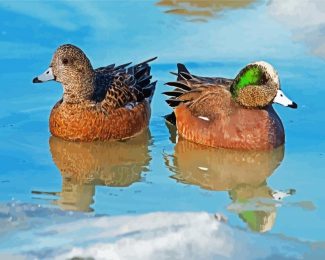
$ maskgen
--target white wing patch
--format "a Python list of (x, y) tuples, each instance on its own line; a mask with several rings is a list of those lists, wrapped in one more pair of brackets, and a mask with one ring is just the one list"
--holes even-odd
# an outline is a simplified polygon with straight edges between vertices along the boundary
[(208, 168), (206, 167), (198, 166), (198, 170), (199, 169), (203, 171), (208, 171)]
[(202, 116), (198, 116), (198, 118), (199, 118), (206, 121), (210, 121), (211, 120), (207, 117)]

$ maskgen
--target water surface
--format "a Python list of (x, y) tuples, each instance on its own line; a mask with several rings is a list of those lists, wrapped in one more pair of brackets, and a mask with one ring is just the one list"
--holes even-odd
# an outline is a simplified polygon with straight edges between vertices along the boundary
[[(0, 97), (0, 172), (1, 202), (4, 237), (19, 236), (22, 229), (9, 227), (10, 217), (17, 216), (6, 209), (8, 204), (27, 205), (22, 211), (35, 207), (71, 212), (87, 212), (93, 216), (140, 215), (155, 212), (219, 212), (227, 216), (230, 227), (250, 233), (262, 233), (260, 247), (271, 236), (321, 243), (325, 240), (324, 152), (325, 148), (324, 130), (325, 122), (323, 105), (325, 73), (324, 18), (325, 6), (322, 1), (240, 1), (235, 5), (218, 1), (184, 1), (96, 1), (90, 4), (86, 2), (46, 1), (4, 1), (0, 2), (1, 24), (0, 48), (2, 93)], [(297, 111), (274, 105), (286, 129), (286, 144), (271, 152), (243, 152), (203, 147), (178, 138), (175, 130), (167, 127), (162, 116), (171, 111), (160, 93), (169, 88), (163, 84), (175, 78), (168, 71), (175, 71), (177, 62), (184, 62), (195, 75), (234, 77), (243, 66), (254, 60), (265, 60), (273, 64), (279, 73), (283, 91), (299, 105)], [(141, 136), (124, 142), (83, 144), (66, 142), (50, 136), (48, 129), (48, 119), (51, 108), (62, 95), (62, 87), (56, 82), (34, 85), (30, 81), (46, 69), (57, 46), (64, 43), (74, 43), (86, 52), (95, 67), (113, 63), (140, 62), (155, 55), (160, 58), (152, 64), (152, 73), (158, 84), (152, 105), (153, 109), (149, 130)], [(42, 219), (53, 224), (59, 217), (44, 210), (51, 218)], [(10, 240), (2, 249), (17, 248), (17, 242)], [(26, 230), (33, 233), (36, 227), (30, 224)], [(92, 242), (88, 241), (84, 245), (91, 246)], [(29, 214), (26, 221), (32, 223)]]

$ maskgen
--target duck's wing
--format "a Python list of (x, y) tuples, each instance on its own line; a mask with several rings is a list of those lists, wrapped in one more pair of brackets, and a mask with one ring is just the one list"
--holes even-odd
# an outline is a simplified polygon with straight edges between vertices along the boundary
[[(101, 99), (101, 105), (106, 111), (123, 107), (147, 100), (150, 103), (154, 93), (156, 81), (152, 82), (151, 79), (149, 62), (154, 60), (157, 58), (153, 58), (130, 67), (127, 66), (131, 63), (121, 65), (110, 70), (105, 67), (98, 70), (99, 74), (95, 77), (101, 80), (97, 84), (105, 85), (98, 90), (97, 94)], [(103, 70), (105, 74), (102, 74)]]
[(114, 65), (116, 64), (111, 64), (107, 66), (103, 67), (98, 67), (100, 68), (95, 69), (95, 85), (96, 87), (93, 98), (95, 101), (100, 102), (105, 98), (105, 95), (107, 91), (112, 83), (114, 76), (119, 70), (123, 70), (124, 69), (131, 64), (131, 62), (129, 63), (124, 64), (117, 66)]
[(221, 77), (204, 77), (195, 75), (190, 73), (184, 64), (177, 63), (178, 72), (176, 73), (171, 73), (177, 76), (177, 82), (186, 82), (189, 87), (194, 88), (199, 85), (203, 85), (207, 84), (212, 86), (214, 85), (220, 87), (226, 87), (228, 90), (234, 79), (230, 79)]
[[(219, 92), (228, 92), (233, 81), (232, 79), (223, 78), (219, 77), (204, 77), (198, 76), (191, 74), (183, 64), (177, 64), (178, 69), (178, 73), (171, 73), (177, 76), (177, 81), (172, 82), (168, 82), (165, 84), (175, 88), (171, 91), (167, 91), (162, 93), (170, 97), (166, 101), (170, 107), (174, 108), (183, 103), (187, 104), (189, 107), (193, 107), (193, 109), (197, 107), (195, 104), (201, 104), (203, 100), (207, 100), (206, 97), (213, 95), (218, 95)], [(175, 125), (175, 117), (173, 113), (166, 116), (166, 120)]]
[(192, 82), (195, 87), (196, 83), (207, 84), (216, 85), (228, 88), (234, 80), (226, 78), (218, 77), (203, 77), (191, 74), (185, 66), (184, 64), (178, 63), (177, 65), (177, 69), (178, 69), (177, 73), (171, 73), (177, 76), (177, 81), (187, 81)]
[(220, 87), (229, 91), (231, 85), (233, 81), (232, 79), (223, 78), (219, 77), (202, 77), (191, 74), (183, 64), (177, 64), (178, 68), (178, 72), (173, 74), (177, 75), (177, 81), (172, 82), (168, 82), (165, 84), (175, 88), (171, 91), (162, 92), (166, 95), (171, 97), (165, 101), (172, 107), (174, 107), (182, 103), (193, 101), (208, 93), (217, 91)]

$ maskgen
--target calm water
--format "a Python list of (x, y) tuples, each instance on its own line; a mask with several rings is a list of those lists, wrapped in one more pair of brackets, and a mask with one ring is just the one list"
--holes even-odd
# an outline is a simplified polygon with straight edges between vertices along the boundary
[[(0, 1), (0, 60), (2, 91), (0, 97), (0, 217), (3, 230), (0, 234), (7, 242), (0, 247), (5, 251), (18, 252), (20, 243), (25, 244), (28, 239), (18, 242), (13, 238), (30, 231), (36, 240), (34, 217), (42, 218), (43, 225), (47, 226), (66, 218), (70, 221), (78, 221), (82, 218), (101, 216), (139, 215), (155, 212), (219, 212), (227, 217), (230, 227), (253, 236), (260, 232), (255, 246), (270, 237), (284, 237), (296, 241), (306, 241), (322, 245), (325, 240), (325, 137), (324, 96), (325, 66), (325, 2), (303, 0), (293, 1), (215, 1), (164, 1), (114, 1), (98, 2)], [(174, 78), (168, 71), (175, 71), (176, 62), (184, 62), (195, 75), (234, 77), (243, 66), (254, 60), (267, 60), (279, 71), (283, 91), (299, 105), (297, 111), (274, 105), (284, 124), (286, 132), (286, 145), (272, 152), (241, 152), (207, 148), (177, 139), (175, 130), (167, 127), (162, 117), (170, 111), (160, 93), (169, 88), (163, 83)], [(124, 142), (83, 144), (66, 142), (50, 136), (48, 129), (48, 119), (51, 108), (61, 96), (63, 88), (56, 82), (34, 85), (31, 79), (46, 69), (55, 49), (62, 43), (74, 43), (86, 52), (95, 67), (112, 63), (139, 62), (153, 56), (160, 58), (152, 64), (154, 78), (159, 81), (154, 98), (150, 130), (137, 138)], [(34, 207), (45, 208), (23, 218), (29, 225), (22, 227), (20, 214)], [(71, 211), (92, 212), (85, 215)], [(35, 257), (50, 256), (43, 252)], [(26, 251), (39, 250), (31, 246)], [(15, 225), (9, 224), (15, 218)]]

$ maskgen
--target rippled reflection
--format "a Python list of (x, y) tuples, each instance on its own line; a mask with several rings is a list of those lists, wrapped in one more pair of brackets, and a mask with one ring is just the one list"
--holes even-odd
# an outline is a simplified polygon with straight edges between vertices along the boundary
[[(223, 191), (228, 191), (232, 202), (228, 207), (229, 210), (237, 213), (242, 220), (246, 222), (250, 229), (255, 231), (262, 232), (270, 230), (274, 224), (276, 216), (276, 209), (281, 199), (294, 193), (294, 189), (283, 192), (279, 191), (273, 191), (267, 184), (267, 179), (282, 162), (284, 155), (284, 145), (271, 151), (243, 151), (211, 148), (180, 139), (176, 144), (174, 148), (174, 153), (172, 156), (166, 155), (165, 160), (166, 164), (175, 174), (171, 177), (183, 183), (196, 185), (208, 190)], [(172, 141), (175, 140), (175, 131), (169, 126)]]
[(215, 13), (217, 13), (225, 9), (243, 8), (256, 1), (254, 0), (241, 0), (237, 1), (215, 0), (161, 0), (156, 4), (160, 6), (165, 6), (169, 8), (166, 13), (189, 16), (197, 19), (195, 20), (205, 20), (206, 18), (213, 17)]
[[(90, 205), (94, 202), (93, 199), (95, 192), (95, 186), (100, 185), (114, 187), (126, 187), (140, 180), (142, 172), (146, 171), (151, 159), (148, 146), (152, 142), (149, 131), (139, 136), (123, 142), (95, 142), (91, 143), (73, 142), (66, 141), (52, 136), (49, 140), (50, 150), (52, 154), (52, 159), (62, 175), (62, 191), (58, 193), (51, 193), (54, 195), (58, 195), (59, 199), (53, 202), (66, 210), (88, 211), (92, 211)], [(47, 192), (33, 192), (36, 193), (51, 194)]]

